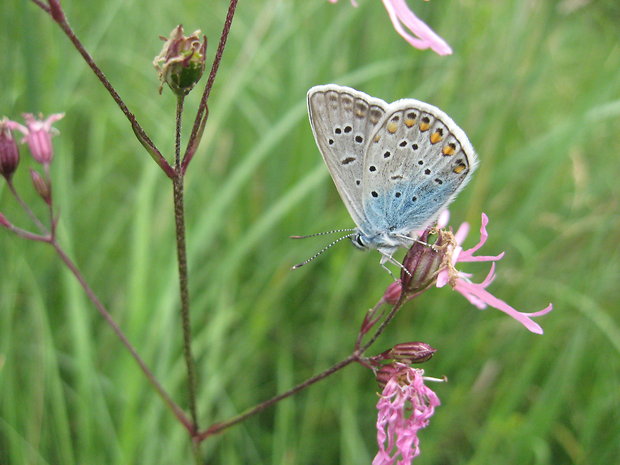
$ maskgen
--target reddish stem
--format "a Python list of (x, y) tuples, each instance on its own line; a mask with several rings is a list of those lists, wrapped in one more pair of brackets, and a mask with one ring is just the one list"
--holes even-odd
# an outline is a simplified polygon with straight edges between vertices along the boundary
[(182, 168), (184, 174), (198, 147), (205, 125), (208, 114), (208, 100), (218, 71), (229, 34), (235, 12), (238, 0), (230, 0), (230, 2), (227, 14), (214, 60), (210, 72), (197, 112), (192, 130), (183, 159)]
[(159, 151), (140, 125), (137, 121), (133, 113), (131, 113), (115, 89), (87, 51), (68, 23), (60, 5), (56, 0), (50, 0), (50, 4), (54, 6), (53, 10), (48, 7), (38, 0), (31, 0), (38, 6), (52, 17), (54, 21), (58, 24), (91, 69), (109, 93), (129, 121), (135, 134), (140, 142), (146, 149), (154, 160), (170, 178), (174, 178), (174, 171), (167, 161)]

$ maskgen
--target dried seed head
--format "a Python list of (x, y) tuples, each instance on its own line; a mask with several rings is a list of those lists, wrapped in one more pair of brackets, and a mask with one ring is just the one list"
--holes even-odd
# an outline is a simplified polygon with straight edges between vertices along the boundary
[(165, 82), (175, 94), (183, 96), (188, 94), (200, 79), (205, 69), (206, 50), (207, 40), (205, 36), (200, 37), (201, 31), (197, 30), (188, 36), (184, 36), (183, 26), (179, 24), (171, 33), (168, 39), (162, 37), (165, 43), (159, 55), (154, 58), (153, 64), (159, 74), (160, 84), (159, 92), (161, 92)]

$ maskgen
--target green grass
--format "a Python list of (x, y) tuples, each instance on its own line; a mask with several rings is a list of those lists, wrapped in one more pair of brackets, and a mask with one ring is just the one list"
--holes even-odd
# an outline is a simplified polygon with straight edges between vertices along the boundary
[[(614, 0), (591, 2), (567, 14), (567, 2), (408, 1), (454, 48), (450, 58), (412, 49), (393, 30), (380, 1), (360, 0), (360, 8), (318, 0), (241, 1), (211, 101), (210, 120), (187, 180), (188, 246), (202, 425), (223, 420), (328, 367), (350, 353), (362, 315), (379, 298), (391, 279), (378, 265), (378, 253), (362, 254), (343, 244), (298, 272), (288, 269), (324, 245), (321, 239), (294, 242), (287, 236), (352, 226), (312, 138), (305, 110), (305, 93), (310, 86), (335, 81), (388, 100), (412, 97), (440, 106), (466, 130), (482, 161), (474, 179), (451, 208), (454, 224), (467, 219), (477, 231), (482, 210), (490, 216), (488, 254), (506, 251), (491, 291), (522, 311), (535, 311), (553, 301), (555, 311), (539, 320), (546, 332), (538, 337), (493, 308), (480, 313), (456, 293), (436, 288), (405, 307), (377, 344), (374, 353), (404, 341), (425, 340), (439, 351), (424, 367), (431, 376), (448, 376), (450, 383), (434, 386), (443, 403), (422, 436), (420, 464), (548, 464), (609, 465), (620, 457), (620, 287), (619, 211), (620, 51), (617, 28), (620, 9)], [(0, 42), (2, 53), (0, 112), (16, 120), (21, 112), (67, 112), (55, 141), (54, 197), (61, 210), (61, 240), (150, 366), (181, 405), (186, 405), (178, 304), (170, 186), (133, 136), (123, 116), (56, 27), (28, 1), (9, 0), (0, 4)], [(0, 230), (0, 464), (191, 464), (187, 437), (49, 247), (25, 242)], [(365, 464), (374, 457), (376, 384), (369, 371), (356, 365), (229, 430), (205, 445), (208, 464)], [(169, 155), (173, 146), (174, 100), (168, 91), (159, 97), (151, 61), (162, 45), (157, 39), (181, 22), (189, 32), (200, 27), (209, 37), (208, 57), (213, 57), (227, 2), (116, 2), (63, 2), (74, 28), (158, 146)], [(5, 189), (0, 187), (0, 210), (20, 226), (28, 224)], [(16, 182), (25, 196), (43, 212), (29, 185), (25, 152)], [(197, 106), (197, 94), (188, 99), (188, 118)], [(470, 266), (480, 280), (486, 269)]]

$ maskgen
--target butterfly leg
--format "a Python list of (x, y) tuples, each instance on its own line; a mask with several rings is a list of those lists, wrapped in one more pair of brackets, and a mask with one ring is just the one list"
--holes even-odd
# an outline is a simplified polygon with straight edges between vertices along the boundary
[(414, 244), (413, 243), (417, 243), (421, 245), (426, 246), (430, 248), (434, 251), (438, 251), (437, 250), (434, 244), (430, 244), (426, 242), (420, 240), (416, 238), (412, 238), (412, 237), (400, 234), (396, 236), (403, 239), (406, 239), (412, 241), (412, 246)]
[(396, 281), (399, 280), (394, 275), (390, 269), (385, 265), (388, 262), (393, 264), (397, 266), (411, 276), (409, 272), (400, 262), (393, 258), (390, 254), (380, 251), (382, 257), (380, 261), (380, 265), (389, 273), (392, 278)]

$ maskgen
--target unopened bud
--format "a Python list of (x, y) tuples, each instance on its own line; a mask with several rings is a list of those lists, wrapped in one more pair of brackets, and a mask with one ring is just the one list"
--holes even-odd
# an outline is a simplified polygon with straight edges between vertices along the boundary
[(19, 163), (19, 152), (16, 141), (14, 139), (11, 131), (10, 122), (7, 118), (3, 118), (0, 122), (0, 173), (8, 182), (16, 170)]
[(404, 363), (421, 363), (430, 359), (437, 350), (433, 348), (428, 344), (423, 342), (409, 342), (395, 345), (389, 353), (390, 358), (396, 361), (400, 361)]
[(168, 39), (161, 37), (166, 41), (159, 55), (154, 58), (153, 64), (159, 73), (160, 85), (160, 94), (165, 82), (175, 94), (183, 96), (188, 94), (200, 79), (205, 69), (207, 36), (200, 37), (201, 31), (197, 30), (188, 36), (184, 36), (183, 26), (179, 24), (171, 33)]
[(431, 230), (427, 229), (412, 246), (407, 253), (403, 261), (404, 270), (401, 270), (401, 281), (407, 294), (411, 294), (425, 290), (436, 281), (438, 272), (446, 260), (449, 259), (449, 247), (447, 247), (453, 237), (451, 232), (444, 230), (438, 230), (431, 235), (438, 237), (434, 243), (430, 244), (428, 242)]
[(395, 305), (400, 298), (402, 291), (402, 284), (400, 280), (391, 283), (386, 289), (383, 296), (384, 301), (391, 305)]
[(35, 170), (31, 169), (30, 172), (34, 187), (36, 191), (45, 202), (49, 205), (51, 205), (51, 187), (47, 181)]

